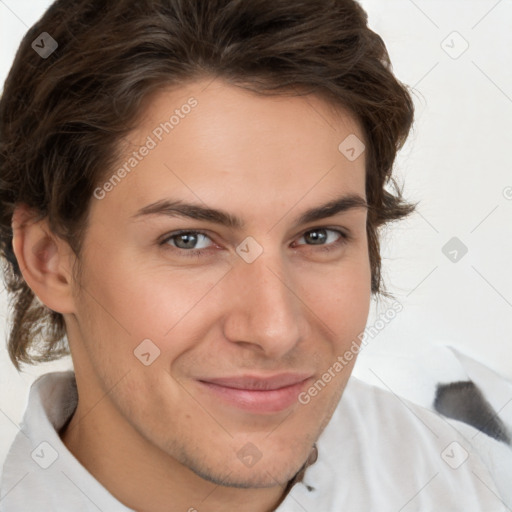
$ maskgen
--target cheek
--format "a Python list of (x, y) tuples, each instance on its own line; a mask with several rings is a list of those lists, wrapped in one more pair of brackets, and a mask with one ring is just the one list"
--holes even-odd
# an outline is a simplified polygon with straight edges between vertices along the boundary
[(365, 327), (370, 309), (371, 289), (371, 277), (369, 264), (365, 263), (367, 259), (363, 255), (359, 260), (352, 263), (348, 260), (321, 272), (305, 272), (301, 274), (300, 287), (300, 296), (317, 317), (327, 326), (330, 339), (335, 335), (337, 342), (341, 344), (346, 343), (348, 338), (356, 337)]
[[(108, 323), (113, 323), (124, 332), (124, 338), (128, 332), (131, 338), (163, 338), (191, 312), (219, 279), (211, 273), (172, 268), (160, 262), (141, 261), (133, 256), (120, 254), (110, 257), (102, 254), (101, 261), (92, 259), (88, 267), (94, 270), (88, 272), (85, 279), (85, 287), (96, 301), (99, 315)], [(93, 308), (95, 301), (91, 301)]]

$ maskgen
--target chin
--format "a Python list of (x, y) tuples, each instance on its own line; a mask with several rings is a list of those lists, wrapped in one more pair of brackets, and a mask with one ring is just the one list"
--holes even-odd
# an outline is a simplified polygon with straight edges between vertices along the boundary
[(278, 486), (284, 487), (298, 473), (305, 461), (302, 461), (297, 467), (291, 468), (283, 468), (263, 466), (259, 468), (239, 469), (234, 470), (225, 474), (219, 471), (206, 471), (189, 468), (204, 480), (220, 486), (243, 489), (270, 488)]
[(246, 466), (235, 452), (234, 457), (226, 457), (227, 448), (223, 455), (216, 456), (211, 451), (207, 459), (196, 454), (188, 456), (182, 453), (179, 462), (185, 466), (202, 479), (220, 486), (236, 488), (269, 488), (279, 486), (284, 487), (303, 467), (312, 451), (312, 447), (306, 446), (299, 454), (296, 446), (288, 453), (284, 453), (280, 450), (274, 450), (272, 458), (263, 457), (252, 465)]

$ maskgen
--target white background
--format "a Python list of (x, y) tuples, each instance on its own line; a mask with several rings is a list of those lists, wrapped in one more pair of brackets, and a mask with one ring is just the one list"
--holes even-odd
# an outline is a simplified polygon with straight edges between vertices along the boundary
[[(388, 382), (400, 383), (399, 357), (420, 356), (431, 345), (441, 343), (456, 346), (508, 378), (512, 378), (512, 157), (512, 0), (362, 0), (362, 4), (368, 13), (371, 28), (382, 36), (390, 53), (394, 71), (400, 80), (414, 88), (416, 111), (415, 127), (397, 162), (396, 171), (407, 199), (420, 202), (417, 214), (387, 230), (383, 243), (384, 279), (404, 309), (370, 340), (361, 354), (355, 372), (370, 380), (368, 365), (379, 365)], [(68, 360), (25, 370), (19, 375), (10, 364), (3, 342), (0, 347), (0, 464), (17, 429), (23, 413), (28, 387), (36, 376), (47, 371), (71, 367)], [(26, 31), (41, 15), (50, 2), (41, 0), (0, 0), (0, 78), (2, 85), (19, 43)], [(442, 248), (452, 237), (456, 237), (468, 247), (468, 253), (455, 264), (443, 254)], [(6, 340), (7, 296), (2, 288), (0, 296), (0, 335)], [(373, 325), (390, 305), (385, 303), (373, 308), (367, 325)], [(459, 56), (466, 43), (470, 47)]]

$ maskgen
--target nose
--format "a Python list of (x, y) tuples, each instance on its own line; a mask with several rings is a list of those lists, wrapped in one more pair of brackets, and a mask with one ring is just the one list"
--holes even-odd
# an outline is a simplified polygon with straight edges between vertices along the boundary
[(306, 336), (307, 324), (303, 303), (294, 290), (293, 276), (279, 257), (272, 257), (264, 253), (255, 262), (238, 261), (230, 273), (230, 292), (236, 295), (228, 302), (230, 306), (224, 326), (224, 334), (229, 341), (250, 346), (271, 358), (279, 358), (284, 356), (295, 348)]

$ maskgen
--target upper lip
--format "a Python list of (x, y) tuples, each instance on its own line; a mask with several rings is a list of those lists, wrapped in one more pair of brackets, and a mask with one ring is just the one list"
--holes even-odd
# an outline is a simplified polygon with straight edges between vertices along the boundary
[(198, 379), (202, 382), (208, 383), (224, 387), (243, 390), (258, 390), (265, 391), (274, 390), (295, 385), (300, 383), (311, 377), (311, 374), (286, 373), (282, 374), (262, 377), (251, 375), (217, 378)]

